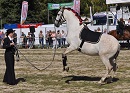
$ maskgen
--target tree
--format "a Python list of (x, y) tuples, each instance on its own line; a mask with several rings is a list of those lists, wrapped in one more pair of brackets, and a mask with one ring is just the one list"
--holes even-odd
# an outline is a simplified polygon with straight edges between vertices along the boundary
[[(27, 1), (28, 1), (29, 6), (28, 9), (28, 13), (27, 18), (25, 22), (25, 24), (28, 23), (37, 23), (41, 22), (48, 23), (48, 13), (47, 4), (50, 3), (66, 3), (71, 2), (74, 0), (26, 0)], [(12, 23), (20, 23), (21, 12), (22, 2), (23, 1), (25, 0), (23, 0), (0, 0), (0, 5), (1, 3), (0, 9), (0, 13), (2, 17), (3, 21), (3, 24)], [(91, 5), (93, 9), (93, 13), (94, 13), (98, 11), (102, 11), (106, 10), (106, 7), (105, 0), (81, 0), (81, 10), (80, 8), (81, 12), (81, 16), (88, 16), (89, 14), (89, 8)], [(52, 10), (51, 12), (50, 10), (50, 22), (51, 24), (53, 20), (51, 20), (55, 18), (58, 11), (59, 10)]]
[(19, 22), (20, 18), (20, 7), (21, 9), (20, 5), (21, 1), (19, 0), (10, 0), (10, 2), (7, 0), (3, 0), (1, 3), (1, 14), (3, 21), (3, 23), (15, 23)]

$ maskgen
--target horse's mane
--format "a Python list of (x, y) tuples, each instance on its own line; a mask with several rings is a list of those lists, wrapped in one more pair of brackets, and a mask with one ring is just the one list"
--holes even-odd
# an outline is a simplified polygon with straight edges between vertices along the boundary
[(82, 21), (81, 17), (77, 12), (70, 8), (63, 8), (73, 12), (78, 19), (79, 19), (80, 23), (81, 26), (83, 19)]

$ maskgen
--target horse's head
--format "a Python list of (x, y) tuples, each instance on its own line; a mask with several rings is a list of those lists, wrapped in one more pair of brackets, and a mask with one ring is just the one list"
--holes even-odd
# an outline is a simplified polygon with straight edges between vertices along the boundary
[(64, 9), (64, 7), (61, 7), (60, 10), (57, 15), (55, 22), (55, 26), (58, 27), (61, 25), (62, 25), (62, 23), (66, 21), (63, 15)]

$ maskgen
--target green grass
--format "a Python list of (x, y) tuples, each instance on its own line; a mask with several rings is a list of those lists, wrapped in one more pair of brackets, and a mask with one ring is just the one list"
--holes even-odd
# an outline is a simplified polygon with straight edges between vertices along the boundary
[[(130, 66), (129, 62), (130, 58), (130, 51), (122, 50), (117, 60), (118, 68), (115, 78), (115, 82), (103, 85), (99, 85), (98, 82), (100, 79), (105, 73), (105, 67), (104, 65), (99, 58), (100, 57), (93, 57), (85, 55), (82, 54), (76, 51), (75, 51), (68, 55), (68, 66), (70, 67), (70, 71), (68, 72), (62, 72), (62, 61), (61, 63), (62, 57), (61, 59), (62, 50), (57, 50), (57, 54), (56, 55), (55, 60), (51, 66), (45, 70), (43, 71), (38, 71), (32, 67), (29, 63), (25, 62), (24, 58), (22, 56), (20, 62), (16, 62), (15, 67), (16, 67), (15, 71), (17, 79), (18, 78), (25, 78), (27, 82), (21, 82), (16, 86), (10, 86), (6, 84), (2, 83), (4, 73), (5, 69), (2, 67), (5, 66), (4, 61), (4, 60), (1, 61), (0, 80), (0, 93), (130, 93)], [(21, 49), (22, 52), (27, 55), (27, 58), (34, 64), (39, 68), (44, 68), (46, 64), (50, 63), (52, 56), (52, 50), (33, 50), (35, 51), (27, 50), (23, 50)], [(1, 55), (4, 51), (0, 51)]]

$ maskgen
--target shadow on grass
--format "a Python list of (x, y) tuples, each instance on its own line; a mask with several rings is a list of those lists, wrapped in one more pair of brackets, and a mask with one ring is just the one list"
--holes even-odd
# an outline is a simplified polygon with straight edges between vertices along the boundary
[[(72, 76), (67, 76), (62, 78), (72, 78), (67, 80), (64, 82), (70, 84), (70, 81), (98, 81), (102, 78), (100, 77), (96, 77), (82, 76), (78, 76), (70, 75)], [(111, 81), (116, 82), (120, 79), (116, 78), (112, 78), (114, 79)]]

